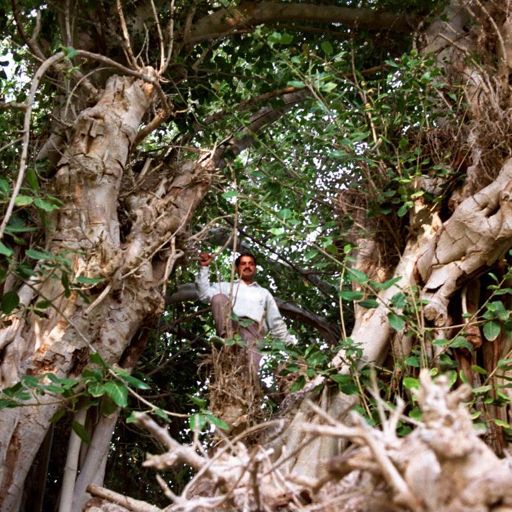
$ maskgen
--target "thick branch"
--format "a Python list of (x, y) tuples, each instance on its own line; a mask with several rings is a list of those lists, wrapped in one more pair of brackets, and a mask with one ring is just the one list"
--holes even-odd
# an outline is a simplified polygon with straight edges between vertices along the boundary
[(317, 4), (295, 4), (275, 2), (254, 2), (244, 2), (236, 8), (221, 9), (196, 21), (186, 41), (188, 43), (194, 43), (214, 38), (225, 37), (261, 24), (268, 24), (280, 22), (307, 21), (331, 24), (340, 23), (349, 28), (372, 30), (391, 30), (400, 32), (409, 31), (413, 21), (404, 15), (361, 8), (351, 8), (322, 5), (320, 9)]
[[(305, 310), (294, 304), (276, 298), (276, 302), (281, 313), (286, 317), (310, 326), (317, 330), (321, 336), (331, 343), (335, 343), (338, 339), (339, 335), (337, 327), (329, 323), (322, 317), (311, 312)], [(198, 295), (197, 290), (194, 284), (188, 283), (179, 286), (177, 291), (167, 296), (166, 301), (167, 305), (188, 301), (193, 301), (198, 300)]]

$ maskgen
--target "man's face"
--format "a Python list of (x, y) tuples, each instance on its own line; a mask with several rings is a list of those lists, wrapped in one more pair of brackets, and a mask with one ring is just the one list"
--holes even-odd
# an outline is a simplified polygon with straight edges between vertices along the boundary
[(242, 280), (246, 282), (251, 283), (253, 280), (256, 273), (256, 266), (254, 261), (252, 257), (248, 256), (242, 256), (239, 264), (236, 269), (237, 273)]

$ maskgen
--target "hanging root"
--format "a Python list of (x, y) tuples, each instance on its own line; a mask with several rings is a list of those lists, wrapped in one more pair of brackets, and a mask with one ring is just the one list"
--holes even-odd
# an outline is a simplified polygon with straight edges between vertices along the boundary
[[(296, 466), (291, 474), (284, 470), (286, 453), (273, 461), (272, 449), (256, 445), (250, 450), (242, 443), (224, 445), (211, 457), (197, 453), (192, 447), (179, 444), (161, 427), (143, 413), (138, 416), (137, 422), (149, 431), (169, 451), (160, 455), (150, 455), (144, 465), (159, 470), (167, 469), (178, 463), (186, 463), (198, 472), (180, 496), (174, 496), (167, 487), (165, 494), (174, 502), (164, 509), (169, 512), (236, 511), (260, 511), (295, 510), (331, 512), (407, 511), (418, 512), (512, 512), (512, 465), (508, 459), (500, 460), (477, 435), (468, 412), (462, 402), (470, 393), (469, 387), (463, 386), (451, 392), (444, 376), (433, 382), (427, 369), (420, 374), (421, 388), (416, 395), (424, 418), (408, 436), (399, 439), (395, 429), (402, 417), (403, 404), (399, 404), (387, 417), (384, 411), (390, 407), (377, 397), (383, 425), (381, 430), (371, 427), (358, 415), (353, 413), (350, 426), (340, 423), (313, 404), (309, 404), (322, 423), (303, 423), (300, 427), (305, 436), (331, 436), (350, 440), (352, 444), (343, 454), (332, 456), (318, 478), (304, 477)], [(93, 486), (88, 491), (109, 503), (123, 504), (126, 510), (157, 510), (135, 501), (123, 503), (118, 494), (116, 499), (105, 490)], [(95, 498), (94, 509), (90, 504), (86, 511), (105, 511)]]
[(224, 346), (220, 348), (212, 347), (211, 358), (207, 363), (211, 363), (211, 381), (209, 389), (209, 400), (211, 413), (225, 421), (231, 428), (231, 433), (238, 433), (262, 421), (263, 413), (261, 406), (262, 391), (259, 382), (254, 382), (254, 377), (249, 370), (247, 350), (239, 346)]

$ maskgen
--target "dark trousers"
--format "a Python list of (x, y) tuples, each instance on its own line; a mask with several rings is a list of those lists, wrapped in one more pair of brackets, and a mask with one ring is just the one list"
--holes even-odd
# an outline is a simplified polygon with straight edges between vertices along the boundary
[(247, 326), (242, 326), (236, 321), (232, 319), (232, 309), (230, 300), (225, 294), (217, 294), (211, 298), (211, 304), (217, 335), (223, 338), (231, 338), (238, 333), (246, 345), (248, 364), (250, 371), (255, 378), (255, 382), (259, 382), (258, 375), (259, 365), (262, 355), (259, 353), (257, 345), (259, 340), (263, 339), (260, 326), (257, 322), (253, 321), (253, 323)]

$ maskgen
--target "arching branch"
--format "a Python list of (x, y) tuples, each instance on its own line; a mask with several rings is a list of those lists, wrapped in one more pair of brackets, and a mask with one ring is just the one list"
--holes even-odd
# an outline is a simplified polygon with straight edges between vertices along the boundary
[(371, 9), (359, 8), (352, 8), (323, 5), (319, 8), (317, 4), (298, 4), (274, 2), (257, 2), (247, 1), (234, 8), (223, 8), (196, 21), (185, 42), (189, 44), (215, 38), (225, 37), (261, 24), (270, 24), (279, 22), (306, 21), (331, 24), (335, 23), (342, 24), (347, 27), (370, 30), (392, 30), (396, 32), (410, 31), (412, 25), (414, 21), (401, 14), (386, 12), (377, 12)]
[[(287, 318), (292, 319), (309, 326), (317, 330), (321, 337), (330, 343), (335, 343), (339, 338), (339, 331), (337, 326), (331, 324), (322, 317), (304, 309), (292, 303), (284, 301), (275, 297), (276, 302), (281, 313)], [(166, 305), (170, 305), (188, 301), (195, 301), (199, 299), (197, 289), (193, 283), (178, 285), (178, 289), (166, 296)]]

